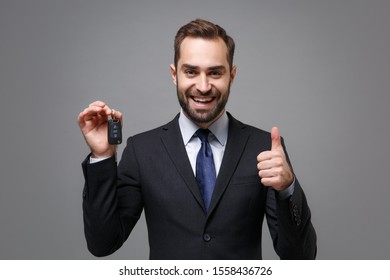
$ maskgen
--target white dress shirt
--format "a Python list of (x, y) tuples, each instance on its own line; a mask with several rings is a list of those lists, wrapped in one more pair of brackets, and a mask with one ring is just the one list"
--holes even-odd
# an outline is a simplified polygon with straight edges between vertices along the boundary
[[(212, 151), (213, 155), (216, 174), (218, 176), (219, 171), (224, 153), (228, 136), (228, 132), (229, 120), (225, 111), (224, 114), (209, 127), (207, 128), (210, 130), (209, 139), (208, 138)], [(196, 177), (196, 163), (197, 155), (201, 147), (201, 141), (198, 137), (193, 134), (200, 128), (189, 119), (188, 119), (186, 115), (181, 111), (179, 119), (179, 125), (183, 140), (193, 171)]]

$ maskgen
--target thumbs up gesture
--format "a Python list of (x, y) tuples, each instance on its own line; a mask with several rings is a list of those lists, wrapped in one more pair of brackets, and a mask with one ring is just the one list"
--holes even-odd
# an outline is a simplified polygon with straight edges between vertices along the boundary
[(293, 174), (290, 166), (286, 158), (281, 141), (279, 131), (277, 127), (273, 127), (271, 131), (271, 135), (272, 145), (270, 151), (264, 151), (260, 153), (257, 157), (258, 164), (257, 165), (259, 177), (261, 178), (261, 182), (264, 186), (273, 187), (276, 191), (281, 191), (285, 189), (292, 184), (293, 180)]

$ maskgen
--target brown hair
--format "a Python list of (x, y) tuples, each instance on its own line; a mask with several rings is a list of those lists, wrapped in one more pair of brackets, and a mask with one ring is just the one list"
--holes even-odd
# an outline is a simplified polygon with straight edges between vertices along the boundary
[(212, 39), (221, 38), (225, 43), (228, 49), (227, 58), (231, 70), (232, 69), (233, 63), (233, 59), (235, 47), (235, 43), (233, 39), (229, 36), (223, 28), (215, 24), (205, 20), (201, 19), (196, 19), (181, 27), (178, 31), (175, 37), (174, 44), (174, 61), (176, 68), (180, 55), (180, 48), (181, 44), (186, 37), (190, 37), (208, 39)]

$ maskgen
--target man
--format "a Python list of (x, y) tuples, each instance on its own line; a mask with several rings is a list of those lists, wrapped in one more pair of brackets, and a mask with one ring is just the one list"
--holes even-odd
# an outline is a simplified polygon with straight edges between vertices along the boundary
[(236, 74), (236, 68), (233, 64), (234, 42), (221, 27), (210, 22), (198, 19), (180, 28), (175, 38), (175, 57), (171, 72), (182, 111), (168, 124), (147, 132), (129, 138), (118, 167), (115, 160), (115, 146), (107, 144), (107, 117), (123, 118), (121, 113), (110, 108), (103, 102), (95, 101), (78, 116), (78, 124), (92, 152), (82, 164), (85, 177), (84, 199), (83, 203), (85, 232), (89, 250), (96, 256), (103, 256), (113, 253), (125, 242), (144, 209), (147, 222), (151, 259), (261, 259), (262, 221), (266, 216), (276, 252), (283, 259), (314, 259), (316, 255), (316, 235), (312, 225), (310, 212), (303, 191), (291, 168), (282, 140), (276, 127), (269, 133), (241, 123), (225, 111), (231, 85)]

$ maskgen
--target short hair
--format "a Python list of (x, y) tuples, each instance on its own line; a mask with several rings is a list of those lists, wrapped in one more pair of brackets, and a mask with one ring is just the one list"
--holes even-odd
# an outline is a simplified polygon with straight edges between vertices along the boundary
[(211, 22), (201, 19), (196, 19), (181, 27), (178, 31), (175, 37), (174, 44), (174, 63), (176, 67), (180, 56), (180, 48), (183, 41), (186, 37), (198, 38), (209, 39), (209, 40), (213, 39), (220, 38), (224, 41), (226, 45), (228, 50), (227, 55), (227, 59), (231, 70), (232, 69), (233, 63), (233, 59), (235, 47), (235, 43), (233, 39), (229, 36), (223, 28)]

